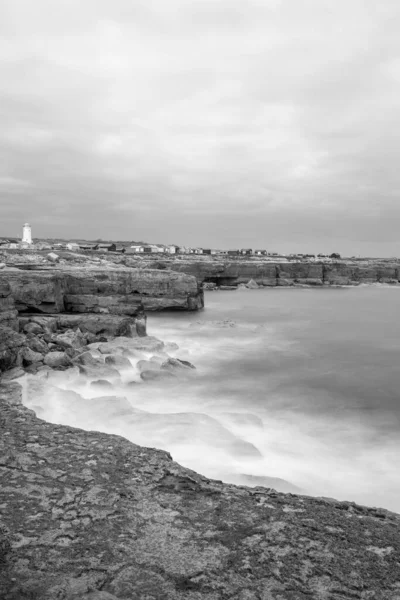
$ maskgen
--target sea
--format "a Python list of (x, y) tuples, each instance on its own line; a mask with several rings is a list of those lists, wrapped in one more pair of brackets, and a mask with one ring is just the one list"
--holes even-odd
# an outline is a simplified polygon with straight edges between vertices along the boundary
[(79, 381), (67, 372), (56, 374), (49, 382), (43, 379), (25, 388), (24, 403), (48, 421), (119, 434), (138, 444), (167, 450), (177, 462), (208, 477), (242, 485), (271, 487), (280, 491), (347, 500), (400, 512), (400, 320), (397, 313), (400, 302), (400, 288), (387, 285), (323, 289), (313, 288), (271, 288), (205, 292), (205, 310), (195, 313), (173, 312), (149, 313), (148, 334), (169, 343), (169, 355), (191, 362), (197, 369), (187, 369), (184, 376), (161, 382), (143, 382), (132, 358), (132, 369), (122, 374), (124, 380), (100, 395), (86, 382)]

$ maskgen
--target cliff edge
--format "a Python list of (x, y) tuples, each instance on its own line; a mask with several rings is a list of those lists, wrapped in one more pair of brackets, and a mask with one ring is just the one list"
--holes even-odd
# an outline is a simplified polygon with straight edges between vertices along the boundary
[(185, 599), (278, 600), (373, 600), (400, 600), (400, 516), (381, 509), (366, 508), (350, 503), (278, 493), (271, 489), (238, 487), (207, 479), (175, 463), (167, 452), (137, 446), (117, 436), (46, 423), (21, 404), (21, 387), (17, 384), (0, 384), (0, 511), (0, 597), (4, 600), (151, 600)]

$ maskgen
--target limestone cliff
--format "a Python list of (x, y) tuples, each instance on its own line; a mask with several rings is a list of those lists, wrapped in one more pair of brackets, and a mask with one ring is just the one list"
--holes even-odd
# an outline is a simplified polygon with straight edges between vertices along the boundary
[(362, 283), (389, 283), (396, 284), (400, 282), (400, 262), (376, 260), (354, 261), (345, 261), (329, 263), (300, 261), (275, 262), (254, 258), (223, 259), (206, 257), (191, 259), (184, 257), (158, 261), (159, 266), (195, 276), (199, 282), (213, 282), (219, 285), (236, 285), (253, 280), (258, 284), (264, 286), (282, 286), (305, 285), (319, 286), (342, 285), (358, 285)]
[(2, 483), (0, 489), (0, 597), (4, 600), (203, 600), (306, 600), (400, 600), (400, 517), (384, 510), (361, 507), (352, 503), (278, 493), (271, 489), (238, 487), (207, 479), (175, 463), (167, 452), (136, 446), (121, 437), (46, 423), (21, 405), (18, 384), (0, 385), (0, 470)]
[(38, 270), (5, 270), (0, 272), (0, 302), (2, 286), (10, 290), (15, 303), (15, 308), (20, 312), (60, 313), (64, 312), (81, 313), (104, 313), (134, 316), (144, 309), (148, 311), (166, 309), (195, 310), (203, 307), (203, 293), (195, 278), (188, 275), (149, 269), (109, 268), (82, 268)]

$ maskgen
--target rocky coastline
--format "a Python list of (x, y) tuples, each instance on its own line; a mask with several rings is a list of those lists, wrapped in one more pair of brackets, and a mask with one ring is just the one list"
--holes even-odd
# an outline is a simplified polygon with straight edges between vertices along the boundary
[[(178, 349), (146, 334), (146, 311), (163, 309), (196, 310), (203, 306), (202, 277), (161, 269), (97, 268), (41, 268), (36, 264), (32, 270), (11, 267), (0, 270), (0, 597), (5, 600), (136, 600), (170, 599), (295, 600), (306, 598), (317, 600), (400, 600), (400, 516), (383, 509), (362, 507), (350, 502), (280, 493), (271, 488), (237, 486), (211, 480), (175, 463), (167, 452), (139, 446), (118, 436), (46, 422), (22, 403), (22, 386), (35, 386), (35, 393), (44, 393), (57, 374), (89, 379), (97, 395), (89, 400), (90, 410), (125, 410), (107, 392), (133, 362), (140, 373), (140, 382), (149, 386), (195, 375), (195, 366), (172, 355)], [(125, 381), (123, 385), (138, 385), (138, 381)], [(84, 402), (78, 395), (70, 402)]]

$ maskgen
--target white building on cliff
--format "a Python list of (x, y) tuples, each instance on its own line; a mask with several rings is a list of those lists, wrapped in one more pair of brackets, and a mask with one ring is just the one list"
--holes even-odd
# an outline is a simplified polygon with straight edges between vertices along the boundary
[(32, 239), (31, 228), (29, 224), (30, 223), (25, 223), (23, 227), (23, 230), (22, 243), (32, 244)]

